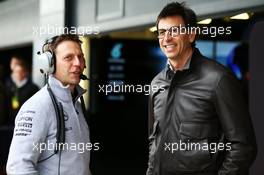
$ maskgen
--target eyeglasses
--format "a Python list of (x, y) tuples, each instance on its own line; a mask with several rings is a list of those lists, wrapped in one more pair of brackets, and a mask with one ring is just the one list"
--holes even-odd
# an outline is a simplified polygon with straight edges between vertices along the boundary
[(171, 37), (175, 37), (179, 35), (184, 33), (183, 30), (185, 27), (186, 26), (173, 26), (168, 29), (158, 29), (156, 33), (158, 38), (161, 39), (162, 39), (165, 37), (167, 30), (168, 32)]

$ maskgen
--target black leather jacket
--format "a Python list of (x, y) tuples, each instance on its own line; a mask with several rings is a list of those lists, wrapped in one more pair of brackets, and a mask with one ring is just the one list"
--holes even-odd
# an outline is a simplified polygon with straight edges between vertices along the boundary
[[(201, 55), (198, 49), (195, 49), (192, 56), (189, 69), (181, 71), (173, 72), (167, 67), (154, 78), (151, 85), (155, 85), (162, 88), (150, 94), (149, 112), (150, 134), (150, 148), (147, 175), (176, 175), (180, 174), (213, 175), (241, 175), (248, 174), (248, 170), (255, 158), (257, 152), (254, 132), (248, 110), (248, 106), (243, 96), (243, 92), (239, 82), (230, 71), (223, 66), (212, 60), (208, 59)], [(180, 143), (190, 144), (188, 148), (180, 150)], [(190, 145), (195, 143), (197, 147)]]

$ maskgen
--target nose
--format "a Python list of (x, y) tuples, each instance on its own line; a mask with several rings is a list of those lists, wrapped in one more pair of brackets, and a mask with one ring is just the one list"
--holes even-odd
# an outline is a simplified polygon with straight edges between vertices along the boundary
[(83, 61), (79, 58), (77, 57), (79, 56), (75, 56), (73, 63), (74, 66), (80, 66), (81, 67), (83, 63)]

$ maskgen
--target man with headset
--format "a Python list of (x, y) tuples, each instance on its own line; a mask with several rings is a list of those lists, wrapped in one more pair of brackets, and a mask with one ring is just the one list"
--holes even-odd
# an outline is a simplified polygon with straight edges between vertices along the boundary
[[(48, 48), (43, 50), (42, 57), (44, 56), (48, 60), (50, 73), (47, 84), (39, 91), (27, 101), (24, 103), (16, 117), (13, 139), (11, 145), (6, 169), (8, 174), (14, 174), (33, 175), (37, 174), (46, 175), (56, 175), (54, 174), (71, 175), (75, 174), (82, 175), (91, 175), (89, 167), (90, 159), (90, 151), (92, 147), (89, 136), (89, 129), (84, 117), (84, 105), (79, 100), (86, 91), (79, 86), (80, 78), (85, 67), (85, 61), (83, 53), (81, 49), (81, 42), (77, 35), (63, 34), (52, 38), (53, 39), (44, 45)], [(84, 147), (85, 144), (85, 150), (80, 152), (80, 146)]]

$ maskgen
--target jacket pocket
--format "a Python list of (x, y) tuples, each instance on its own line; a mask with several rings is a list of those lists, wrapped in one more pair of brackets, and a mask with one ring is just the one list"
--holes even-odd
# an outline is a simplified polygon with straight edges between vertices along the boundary
[(198, 122), (200, 123), (190, 122), (184, 122), (180, 124), (180, 128), (179, 130), (181, 137), (182, 140), (199, 140), (203, 139), (216, 138), (218, 134), (218, 125), (217, 125), (214, 123), (206, 123)]
[(178, 148), (179, 148), (175, 155), (174, 160), (176, 159), (178, 160), (174, 162), (178, 162), (178, 167), (176, 168), (174, 163), (174, 167), (178, 170), (176, 171), (188, 172), (192, 172), (203, 171), (209, 169), (214, 163), (210, 151), (210, 144), (209, 140), (212, 138), (216, 138), (218, 130), (216, 125), (212, 123), (199, 123), (189, 122), (187, 123), (181, 123), (180, 126), (179, 131), (180, 135), (178, 143)]

